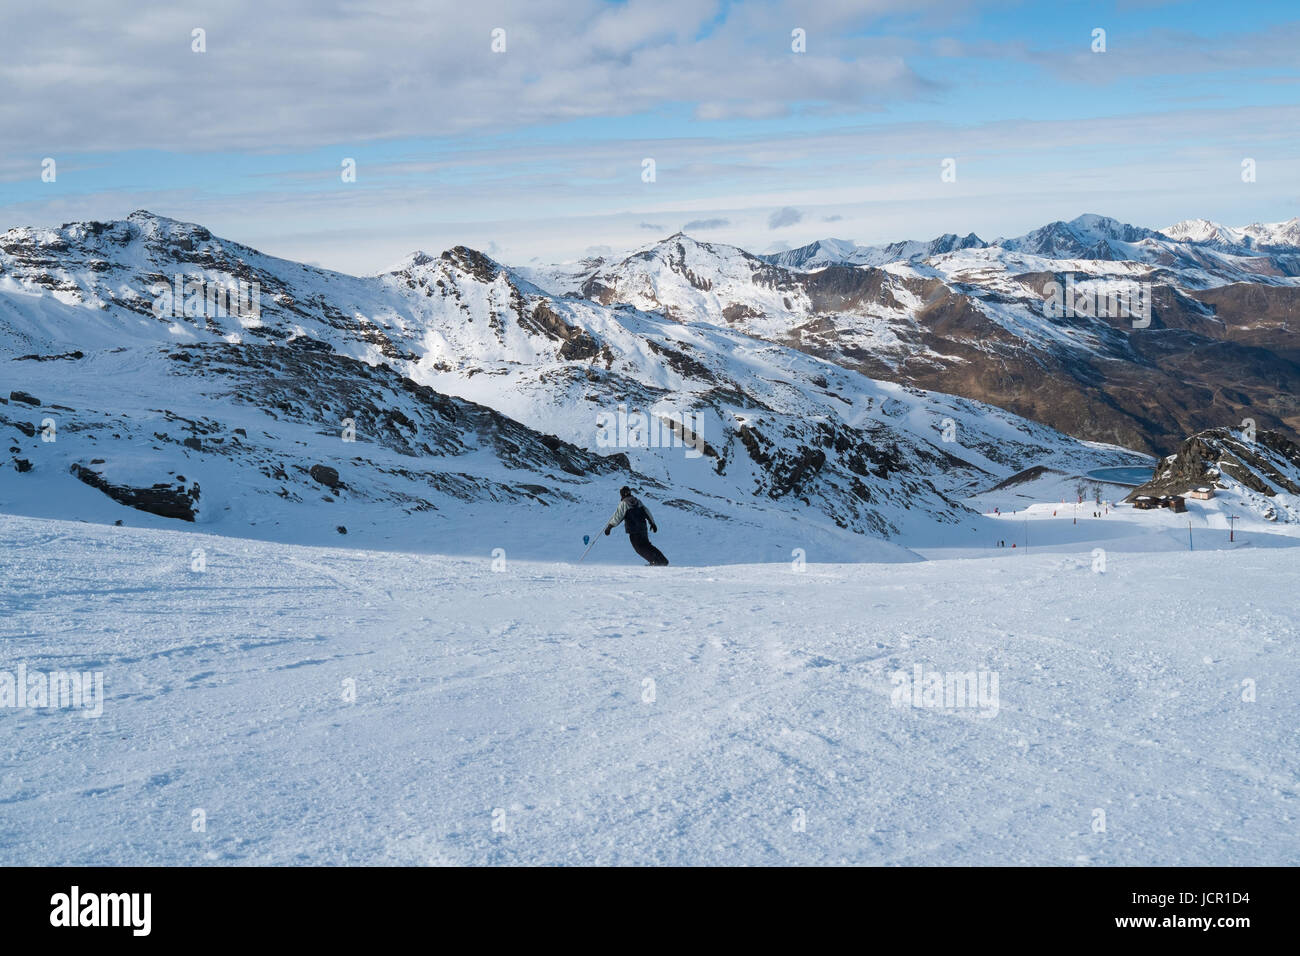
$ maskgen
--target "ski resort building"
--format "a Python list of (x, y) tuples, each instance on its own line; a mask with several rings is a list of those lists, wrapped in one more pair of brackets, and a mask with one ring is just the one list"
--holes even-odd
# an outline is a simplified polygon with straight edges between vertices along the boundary
[(1177, 513), (1186, 512), (1185, 497), (1176, 495), (1163, 495), (1156, 497), (1145, 495), (1139, 495), (1132, 500), (1133, 508), (1141, 510), (1151, 510), (1159, 508), (1167, 508)]

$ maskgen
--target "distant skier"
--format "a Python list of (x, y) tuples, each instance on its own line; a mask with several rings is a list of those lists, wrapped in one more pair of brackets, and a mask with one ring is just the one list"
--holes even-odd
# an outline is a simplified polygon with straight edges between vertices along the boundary
[(622, 522), (629, 537), (629, 541), (637, 554), (647, 561), (650, 565), (665, 566), (669, 564), (668, 559), (655, 547), (650, 543), (646, 531), (647, 523), (652, 532), (657, 533), (657, 526), (648, 509), (632, 493), (631, 489), (625, 486), (620, 489), (620, 503), (604, 529), (604, 534), (609, 535), (613, 527)]

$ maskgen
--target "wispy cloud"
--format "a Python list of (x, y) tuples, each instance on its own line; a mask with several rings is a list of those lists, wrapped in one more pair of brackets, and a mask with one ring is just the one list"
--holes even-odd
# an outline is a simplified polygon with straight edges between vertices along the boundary
[(724, 228), (730, 225), (730, 220), (723, 218), (712, 218), (708, 219), (697, 219), (686, 222), (682, 227), (682, 232), (706, 231)]
[(777, 229), (793, 225), (799, 223), (803, 218), (803, 214), (797, 209), (787, 206), (773, 212), (768, 219), (768, 225), (769, 229)]

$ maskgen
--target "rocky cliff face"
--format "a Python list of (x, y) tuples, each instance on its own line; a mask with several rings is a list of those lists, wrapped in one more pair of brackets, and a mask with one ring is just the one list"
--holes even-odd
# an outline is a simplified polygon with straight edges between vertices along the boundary
[(1220, 428), (1205, 431), (1187, 438), (1175, 453), (1158, 463), (1151, 480), (1133, 491), (1126, 500), (1130, 501), (1139, 496), (1184, 495), (1196, 488), (1205, 486), (1239, 495), (1244, 504), (1271, 520), (1300, 521), (1300, 445), (1278, 432)]

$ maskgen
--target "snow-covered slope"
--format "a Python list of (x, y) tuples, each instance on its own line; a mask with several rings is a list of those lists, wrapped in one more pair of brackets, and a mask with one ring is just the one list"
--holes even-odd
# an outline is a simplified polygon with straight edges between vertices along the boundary
[[(1142, 456), (1081, 442), (979, 403), (876, 381), (799, 351), (707, 322), (682, 323), (660, 313), (550, 295), (475, 250), (458, 247), (435, 257), (418, 252), (376, 278), (351, 277), (274, 259), (190, 225), (138, 212), (125, 222), (73, 224), (56, 231), (13, 230), (0, 239), (0, 343), (8, 384), (35, 401), (11, 400), (3, 411), (13, 458), (0, 473), (0, 495), (41, 508), (31, 490), (46, 482), (116, 484), (142, 491), (156, 483), (202, 485), (195, 519), (238, 532), (343, 525), (370, 543), (421, 548), (420, 531), (396, 532), (411, 512), (432, 513), (429, 535), (463, 512), (480, 516), (458, 526), (494, 529), (462, 540), (475, 549), (513, 523), (535, 528), (531, 538), (512, 533), (510, 544), (535, 550), (547, 536), (570, 542), (613, 510), (617, 485), (628, 479), (685, 525), (733, 560), (787, 559), (794, 528), (805, 526), (842, 559), (907, 555), (870, 539), (926, 537), (972, 527), (976, 517), (959, 499), (973, 486), (1039, 463), (1075, 467), (1140, 463)], [(747, 255), (679, 241), (655, 295), (717, 295), (690, 278), (716, 254), (752, 273), (744, 289), (779, 297), (761, 281), (773, 268)], [(213, 287), (257, 283), (260, 310), (223, 315), (190, 300), (177, 276)], [(319, 468), (337, 470), (344, 492), (320, 481)], [(46, 417), (58, 428), (58, 442), (44, 442), (39, 432)], [(170, 311), (157, 305), (170, 288), (182, 288)], [(483, 518), (484, 510), (512, 516), (518, 500), (527, 516)], [(304, 522), (299, 504), (311, 499), (312, 518)], [(369, 522), (364, 501), (386, 516)], [(646, 428), (616, 427), (641, 415)], [(344, 441), (349, 419), (357, 441)]]
[[(218, 865), (449, 864), (1294, 865), (1300, 857), (1295, 816), (1300, 667), (1294, 593), (1300, 549), (1129, 553), (1110, 543), (1103, 573), (1087, 541), (1065, 554), (1005, 550), (999, 557), (892, 565), (776, 564), (722, 568), (620, 568), (441, 557), (278, 545), (196, 534), (0, 516), (0, 605), (7, 670), (99, 672), (104, 693), (97, 720), (70, 709), (0, 707), (0, 863), (7, 865)], [(971, 674), (985, 693), (957, 706), (904, 693), (919, 668), (926, 675)]]

